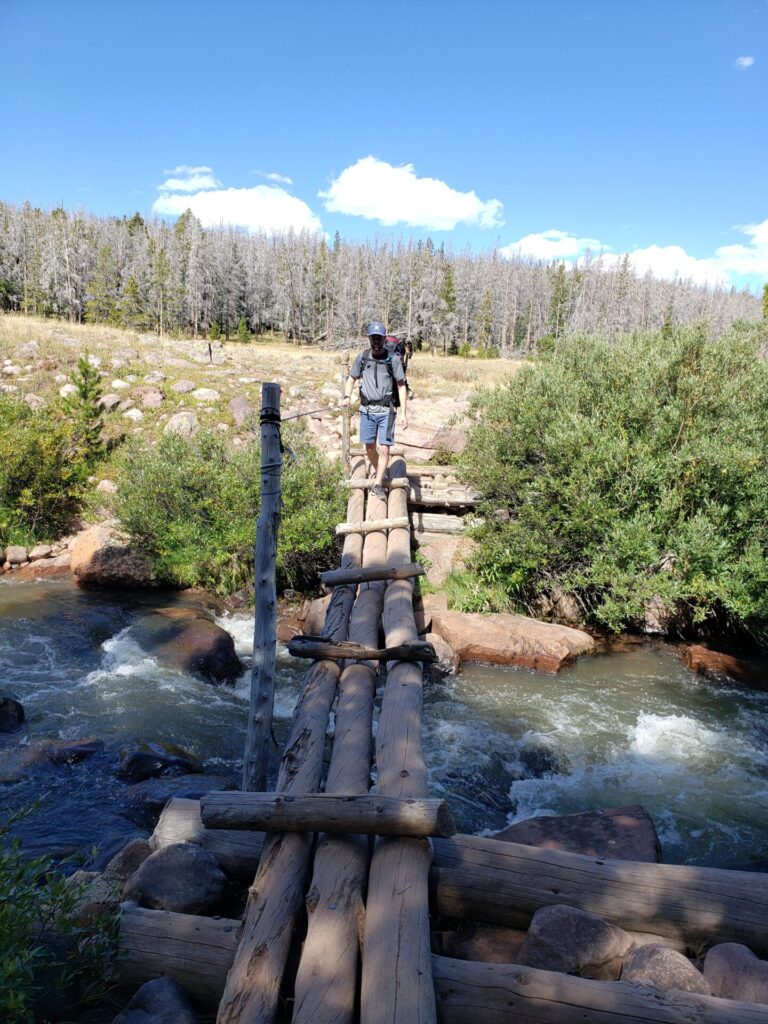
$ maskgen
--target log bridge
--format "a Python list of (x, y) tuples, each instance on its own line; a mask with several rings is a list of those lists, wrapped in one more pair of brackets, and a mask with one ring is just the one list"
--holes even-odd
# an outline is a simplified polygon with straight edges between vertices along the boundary
[[(124, 905), (120, 929), (122, 978), (136, 984), (164, 974), (175, 978), (223, 1024), (290, 1021), (294, 1024), (503, 1024), (568, 1024), (574, 1020), (621, 1024), (701, 1022), (705, 1024), (768, 1024), (768, 1007), (679, 992), (665, 993), (619, 982), (604, 983), (518, 966), (460, 961), (432, 954), (432, 927), (438, 919), (465, 919), (525, 928), (538, 907), (562, 903), (588, 910), (628, 930), (653, 934), (672, 945), (696, 949), (713, 940), (743, 942), (760, 955), (768, 954), (768, 875), (608, 860), (457, 834), (444, 802), (429, 798), (421, 734), (422, 666), (431, 653), (418, 635), (413, 610), (414, 580), (421, 570), (411, 562), (407, 472), (402, 458), (393, 459), (386, 498), (370, 495), (362, 457), (353, 455), (346, 522), (341, 568), (324, 579), (333, 589), (322, 637), (300, 639), (296, 652), (313, 659), (299, 698), (273, 793), (244, 776), (244, 793), (213, 792), (200, 801), (171, 799), (151, 839), (155, 849), (177, 842), (195, 842), (211, 852), (228, 874), (251, 882), (242, 919), (199, 917)], [(383, 668), (387, 668), (379, 715), (374, 701)], [(329, 762), (324, 770), (330, 715), (335, 722)], [(264, 718), (257, 701), (255, 719), (262, 727)]]

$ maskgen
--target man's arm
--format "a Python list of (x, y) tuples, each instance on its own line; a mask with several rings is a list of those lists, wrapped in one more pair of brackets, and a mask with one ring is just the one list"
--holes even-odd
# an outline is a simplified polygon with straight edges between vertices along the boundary
[(347, 378), (345, 382), (344, 395), (343, 404), (348, 405), (351, 400), (351, 396), (355, 385), (358, 381), (358, 378), (354, 378), (350, 374)]

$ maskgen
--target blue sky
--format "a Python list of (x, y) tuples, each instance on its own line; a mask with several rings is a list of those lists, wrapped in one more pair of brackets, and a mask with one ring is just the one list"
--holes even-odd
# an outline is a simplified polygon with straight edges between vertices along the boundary
[(759, 287), (768, 279), (768, 0), (473, 0), (368, 0), (201, 1), (197, 0), (0, 0), (0, 84), (4, 106), (0, 127), (0, 199), (43, 206), (83, 207), (100, 214), (176, 215), (189, 206), (206, 223), (235, 222), (247, 229), (306, 227), (351, 239), (430, 236), (437, 242), (575, 261), (588, 248), (614, 259), (627, 250), (639, 271)]

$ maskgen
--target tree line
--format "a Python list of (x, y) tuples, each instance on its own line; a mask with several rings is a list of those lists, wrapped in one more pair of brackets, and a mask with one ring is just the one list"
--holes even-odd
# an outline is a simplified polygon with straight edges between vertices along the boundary
[(377, 238), (357, 243), (310, 233), (250, 234), (229, 226), (206, 230), (189, 210), (174, 223), (139, 216), (99, 218), (84, 211), (49, 210), (0, 202), (0, 309), (124, 327), (163, 334), (249, 338), (267, 332), (281, 332), (297, 342), (331, 345), (359, 334), (366, 319), (382, 318), (392, 332), (409, 336), (416, 346), (454, 352), (475, 350), (488, 356), (534, 352), (544, 340), (574, 333), (619, 335), (633, 330), (664, 329), (706, 318), (714, 334), (721, 334), (733, 321), (761, 319), (761, 301), (747, 290), (695, 284), (687, 279), (665, 280), (635, 274), (628, 256), (614, 262), (593, 254), (574, 267), (521, 256), (505, 257), (496, 249), (454, 251), (427, 241)]

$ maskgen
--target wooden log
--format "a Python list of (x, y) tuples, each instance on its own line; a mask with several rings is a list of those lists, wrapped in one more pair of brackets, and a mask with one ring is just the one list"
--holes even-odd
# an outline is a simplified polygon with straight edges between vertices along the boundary
[(201, 817), (206, 829), (245, 829), (264, 831), (285, 831), (345, 833), (358, 833), (368, 835), (426, 836), (452, 836), (457, 831), (443, 799), (401, 799), (379, 795), (294, 794), (286, 795), (270, 793), (210, 792), (201, 799)]
[(414, 511), (411, 515), (414, 532), (419, 533), (435, 533), (456, 534), (463, 533), (468, 525), (474, 525), (479, 521), (470, 517), (461, 517), (447, 514), (429, 513)]
[(744, 943), (761, 956), (768, 955), (768, 874), (678, 865), (667, 865), (604, 859), (459, 834), (451, 839), (434, 839), (433, 883), (437, 913), (450, 917), (466, 917), (512, 927), (526, 927), (533, 913), (540, 907), (560, 903), (586, 910), (626, 930), (661, 934), (693, 948), (712, 941)]
[[(359, 996), (358, 972), (365, 911), (364, 903), (370, 853), (368, 838), (358, 835), (331, 835), (324, 833), (318, 839), (311, 885), (306, 899), (307, 931), (295, 982), (293, 1024), (352, 1024)], [(376, 679), (372, 663), (348, 665), (341, 674), (335, 720), (335, 735), (325, 792), (367, 794), (370, 783), (372, 743), (372, 718)], [(381, 581), (370, 581), (360, 589), (350, 618), (349, 637), (356, 642), (373, 647), (377, 646), (384, 585)], [(377, 532), (366, 535), (362, 559), (370, 571), (381, 567), (387, 550), (383, 533)], [(370, 500), (366, 512), (370, 516), (380, 515), (381, 500)]]
[[(492, 964), (431, 956), (431, 966), (439, 1024), (506, 1024), (573, 1024), (574, 1020), (597, 1024), (727, 1024), (768, 1024), (768, 1004), (753, 1004), (678, 991), (667, 991), (620, 982), (601, 982), (515, 965)], [(115, 966), (120, 981), (133, 986), (164, 975), (173, 978), (201, 1003), (210, 1007), (219, 999), (236, 946), (240, 921), (150, 910), (127, 904), (122, 909), (120, 925), (120, 955)]]
[(288, 645), (288, 653), (295, 657), (336, 660), (381, 661), (390, 661), (394, 660), (427, 662), (431, 663), (438, 660), (432, 644), (419, 640), (402, 644), (389, 648), (373, 648), (347, 641), (334, 644), (324, 638), (305, 635), (297, 635), (291, 639)]
[(349, 522), (338, 524), (335, 529), (336, 535), (342, 536), (352, 533), (365, 534), (400, 527), (409, 527), (409, 521), (407, 515), (391, 519), (369, 520), (361, 523)]
[[(430, 875), (435, 912), (447, 917), (466, 918), (525, 929), (538, 907), (561, 903), (593, 912), (625, 930), (657, 933), (681, 946), (695, 947), (704, 941), (741, 942), (764, 957), (768, 955), (768, 874), (696, 867), (598, 859), (572, 853), (542, 849), (473, 836), (458, 835), (449, 840), (434, 839), (434, 859)], [(152, 838), (153, 846), (185, 841), (197, 842), (213, 853), (227, 871), (247, 857), (257, 862), (260, 833), (203, 829), (197, 801), (175, 798), (169, 801)]]
[(474, 508), (480, 498), (472, 491), (464, 491), (425, 491), (421, 488), (410, 488), (408, 492), (409, 504), (426, 507), (437, 507), (461, 509), (469, 509)]
[(250, 703), (242, 775), (242, 790), (262, 790), (266, 788), (269, 747), (271, 739), (274, 691), (276, 641), (276, 557), (281, 505), (280, 385), (265, 382), (262, 386), (261, 411), (261, 504), (257, 530), (255, 560), (255, 616), (253, 657), (251, 673)]
[[(374, 479), (357, 480), (351, 479), (346, 479), (343, 484), (353, 489), (358, 489), (369, 490), (376, 484)], [(385, 489), (396, 488), (398, 487), (403, 488), (408, 488), (408, 481), (402, 478), (394, 480), (385, 478), (383, 485)]]
[[(399, 446), (390, 446), (390, 456), (403, 455), (404, 449)], [(365, 455), (365, 448), (359, 446), (351, 449), (351, 455)]]
[(460, 471), (459, 467), (453, 466), (442, 466), (427, 464), (418, 464), (412, 469), (408, 469), (406, 473), (407, 479), (411, 480), (422, 477), (444, 477), (458, 479)]
[[(436, 1020), (435, 999), (431, 976), (428, 876), (433, 851), (427, 840), (379, 838), (372, 857), (367, 901), (361, 995), (361, 1024), (428, 1024)], [(422, 671), (420, 665), (399, 661), (390, 663), (376, 737), (377, 795), (418, 798), (426, 795), (426, 771), (421, 740)], [(417, 640), (412, 602), (413, 584), (410, 579), (389, 582), (384, 598), (383, 619), (387, 647)], [(394, 566), (410, 563), (410, 534), (408, 529), (393, 529), (387, 539), (387, 565)], [(388, 515), (396, 517), (405, 515), (407, 498), (403, 490), (389, 491)], [(405, 475), (405, 462), (395, 459), (390, 470), (392, 477)]]
[(520, 966), (455, 960), (438, 956), (432, 956), (433, 976), (440, 1024), (501, 1024), (513, 1021), (517, 1024), (572, 1024), (578, 1020), (592, 1024), (711, 1024), (768, 1024), (768, 1005), (758, 1005), (680, 991), (666, 991), (625, 982), (602, 982)]
[(383, 581), (415, 577), (426, 574), (423, 566), (417, 563), (412, 563), (393, 568), (379, 567), (353, 570), (329, 570), (319, 574), (320, 580), (328, 587), (351, 583), (359, 584), (364, 582)]
[(200, 808), (200, 801), (174, 797), (165, 805), (150, 840), (153, 849), (160, 849), (176, 843), (188, 842), (200, 845), (214, 856), (226, 874), (234, 877), (252, 879), (257, 869), (264, 841), (264, 833), (207, 828), (203, 825)]

